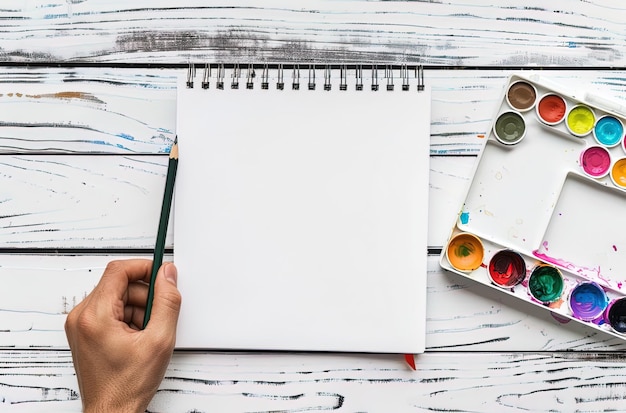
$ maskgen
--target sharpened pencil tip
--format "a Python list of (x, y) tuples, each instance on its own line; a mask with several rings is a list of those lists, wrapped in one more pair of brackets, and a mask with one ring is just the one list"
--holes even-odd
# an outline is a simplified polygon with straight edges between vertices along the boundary
[(170, 150), (170, 154), (169, 158), (178, 160), (178, 154), (177, 137), (176, 137), (172, 146)]

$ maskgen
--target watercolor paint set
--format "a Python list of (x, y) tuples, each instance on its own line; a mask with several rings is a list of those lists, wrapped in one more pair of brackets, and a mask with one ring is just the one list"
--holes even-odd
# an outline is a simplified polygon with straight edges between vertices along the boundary
[(590, 94), (579, 97), (560, 87), (532, 76), (513, 75), (509, 78), (474, 170), (464, 201), (441, 254), (440, 264), (443, 268), (496, 289), (508, 295), (544, 308), (563, 318), (574, 320), (626, 340), (626, 147), (625, 134), (626, 116), (604, 98)]

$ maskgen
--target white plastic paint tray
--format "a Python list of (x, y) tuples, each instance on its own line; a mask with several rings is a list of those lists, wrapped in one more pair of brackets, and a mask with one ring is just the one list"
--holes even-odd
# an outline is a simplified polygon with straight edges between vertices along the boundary
[[(544, 308), (560, 316), (580, 322), (626, 340), (626, 260), (626, 152), (624, 140), (626, 117), (593, 103), (590, 98), (577, 98), (531, 77), (515, 75), (508, 79), (503, 95), (478, 160), (464, 201), (441, 254), (440, 263), (443, 268), (498, 290), (508, 295)], [(564, 100), (563, 120), (555, 124), (548, 123), (559, 115), (558, 96)], [(522, 93), (511, 104), (508, 94)], [(503, 139), (497, 139), (495, 129), (503, 133)], [(591, 125), (591, 131), (586, 135), (582, 129)], [(520, 122), (524, 125), (524, 133), (518, 133)], [(551, 93), (557, 96), (544, 100), (540, 100)], [(549, 109), (551, 116), (539, 116)], [(608, 166), (608, 175), (601, 169)]]

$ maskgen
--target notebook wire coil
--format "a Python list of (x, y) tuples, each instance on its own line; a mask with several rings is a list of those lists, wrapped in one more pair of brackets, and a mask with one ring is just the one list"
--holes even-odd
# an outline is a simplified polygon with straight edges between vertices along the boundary
[[(424, 91), (424, 68), (420, 65), (325, 65), (309, 64), (305, 65), (293, 64), (248, 64), (243, 67), (243, 72), (240, 64), (207, 64), (203, 65), (200, 84), (202, 89), (240, 89), (240, 83), (244, 78), (246, 86), (241, 89), (251, 90), (257, 88), (264, 90), (274, 89), (279, 90), (286, 90), (286, 85), (291, 84), (290, 90), (301, 90), (302, 75), (304, 74), (305, 88), (310, 91), (320, 90), (327, 91), (337, 90), (342, 91), (352, 90), (361, 91), (368, 90), (375, 91), (383, 90), (391, 92), (396, 90), (396, 83), (399, 91)], [(196, 86), (195, 79), (197, 75), (195, 64), (190, 63), (187, 72), (186, 86), (191, 89)]]

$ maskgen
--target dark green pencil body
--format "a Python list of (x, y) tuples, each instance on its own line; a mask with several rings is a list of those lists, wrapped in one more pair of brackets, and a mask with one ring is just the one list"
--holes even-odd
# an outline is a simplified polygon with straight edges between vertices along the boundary
[(164, 193), (155, 247), (149, 289), (142, 329), (147, 326), (151, 313), (154, 295), (154, 285), (158, 271), (162, 264), (165, 246), (166, 236), (173, 197), (174, 187), (178, 162), (178, 156), (177, 137), (170, 151), (167, 174)]

